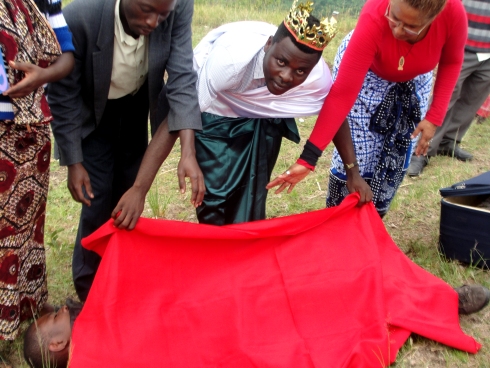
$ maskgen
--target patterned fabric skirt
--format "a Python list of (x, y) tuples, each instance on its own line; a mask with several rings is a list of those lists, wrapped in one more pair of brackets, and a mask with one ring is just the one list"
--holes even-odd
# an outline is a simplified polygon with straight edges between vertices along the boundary
[(248, 118), (219, 116), (205, 112), (201, 114), (203, 129), (195, 134), (196, 157), (204, 176), (206, 191), (202, 205), (196, 209), (198, 219), (200, 223), (216, 225), (224, 225), (266, 219), (266, 202), (268, 191), (265, 187), (269, 181), (279, 153), (283, 136), (297, 144), (300, 139), (294, 118)]
[[(397, 83), (385, 80), (371, 71), (368, 71), (355, 103), (347, 117), (349, 125), (361, 176), (370, 184), (373, 177), (384, 146), (386, 135), (369, 130), (371, 118), (390, 90)], [(337, 150), (335, 149), (332, 157), (329, 184), (327, 195), (327, 207), (337, 206), (349, 193), (346, 184), (347, 178), (343, 163)], [(403, 168), (402, 175), (398, 176), (395, 185), (385, 186), (386, 190), (379, 194), (384, 198), (379, 205), (375, 203), (377, 211), (382, 215), (386, 213), (408, 167), (412, 153), (418, 139), (415, 138), (409, 148), (403, 161), (399, 163)], [(419, 103), (422, 120), (427, 112), (432, 83), (432, 71), (414, 78), (415, 92)], [(352, 32), (344, 38), (340, 45), (334, 61), (333, 72), (333, 78), (336, 78), (342, 57), (352, 34)]]
[(0, 339), (11, 340), (17, 337), (20, 323), (42, 308), (47, 299), (46, 266), (44, 244), (44, 226), (49, 177), (49, 168), (51, 148), (49, 124), (32, 125), (29, 133), (25, 126), (18, 126), (0, 120)]

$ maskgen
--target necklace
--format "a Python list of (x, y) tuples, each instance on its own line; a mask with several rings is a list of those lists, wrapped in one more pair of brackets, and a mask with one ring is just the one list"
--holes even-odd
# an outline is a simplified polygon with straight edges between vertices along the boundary
[[(398, 65), (398, 71), (403, 71), (403, 69), (405, 62), (405, 56), (406, 58), (416, 43), (418, 39), (418, 34), (417, 37), (414, 42), (415, 43), (412, 43), (407, 53), (399, 58)], [(400, 45), (401, 44), (397, 43), (399, 52), (400, 54)]]
[(403, 55), (399, 58), (398, 65), (398, 69), (399, 71), (403, 71), (403, 69), (405, 62), (405, 58), (410, 52), (414, 45), (415, 44), (412, 44), (408, 51), (405, 55)]

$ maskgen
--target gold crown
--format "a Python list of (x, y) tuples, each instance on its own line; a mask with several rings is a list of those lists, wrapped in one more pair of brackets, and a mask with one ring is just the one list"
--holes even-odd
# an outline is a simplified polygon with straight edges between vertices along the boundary
[(309, 28), (307, 19), (313, 9), (313, 2), (307, 0), (306, 4), (301, 3), (297, 5), (298, 0), (294, 0), (293, 4), (289, 12), (284, 21), (284, 24), (297, 41), (315, 50), (322, 51), (335, 36), (337, 32), (336, 20), (332, 17), (329, 21), (327, 17), (322, 21), (321, 21), (319, 26), (315, 25)]

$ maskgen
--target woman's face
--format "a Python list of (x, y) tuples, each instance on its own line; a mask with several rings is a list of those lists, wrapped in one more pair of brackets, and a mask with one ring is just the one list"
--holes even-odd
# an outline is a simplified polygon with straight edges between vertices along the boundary
[(411, 7), (402, 0), (392, 0), (389, 4), (385, 16), (392, 31), (394, 37), (399, 40), (410, 42), (415, 42), (423, 38), (427, 32), (430, 24), (434, 19), (428, 18), (418, 10)]

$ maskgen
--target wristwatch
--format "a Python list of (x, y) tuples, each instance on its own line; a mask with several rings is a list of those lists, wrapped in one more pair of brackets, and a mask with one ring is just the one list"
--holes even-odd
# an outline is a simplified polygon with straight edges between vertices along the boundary
[(344, 167), (346, 170), (351, 169), (356, 166), (360, 166), (359, 165), (357, 161), (352, 162), (354, 163), (348, 164), (344, 164)]

